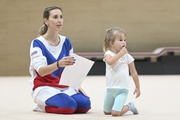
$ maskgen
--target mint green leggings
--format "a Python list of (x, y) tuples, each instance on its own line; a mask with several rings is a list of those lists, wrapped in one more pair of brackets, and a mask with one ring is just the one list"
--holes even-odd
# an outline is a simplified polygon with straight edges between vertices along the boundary
[(108, 89), (107, 88), (106, 93), (104, 100), (104, 112), (111, 112), (112, 110), (117, 111), (121, 111), (126, 101), (128, 94), (129, 91), (126, 89)]

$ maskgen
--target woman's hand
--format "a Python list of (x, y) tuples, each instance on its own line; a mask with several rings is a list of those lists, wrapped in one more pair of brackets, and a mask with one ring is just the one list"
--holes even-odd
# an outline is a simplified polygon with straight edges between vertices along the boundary
[(74, 57), (70, 56), (66, 56), (68, 57), (63, 57), (62, 59), (58, 61), (59, 67), (65, 67), (71, 65), (72, 65), (76, 62), (75, 61)]
[(78, 92), (80, 92), (85, 95), (85, 96), (89, 98), (89, 97), (81, 87), (79, 87)]

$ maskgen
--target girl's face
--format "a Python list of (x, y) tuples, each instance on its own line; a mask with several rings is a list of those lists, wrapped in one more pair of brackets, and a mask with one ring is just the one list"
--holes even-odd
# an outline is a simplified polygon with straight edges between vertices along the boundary
[(62, 11), (58, 9), (54, 9), (56, 10), (51, 10), (50, 13), (48, 21), (46, 18), (45, 21), (46, 25), (48, 26), (48, 30), (59, 31), (62, 29), (63, 24), (63, 20)]
[(117, 53), (124, 47), (126, 47), (126, 38), (124, 34), (123, 33), (120, 37), (119, 34), (114, 41), (111, 46), (112, 46), (112, 47), (115, 51)]

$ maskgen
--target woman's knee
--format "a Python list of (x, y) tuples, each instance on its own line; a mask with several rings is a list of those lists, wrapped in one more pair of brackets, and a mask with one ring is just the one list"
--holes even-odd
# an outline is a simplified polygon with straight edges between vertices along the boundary
[(76, 109), (77, 108), (77, 104), (75, 100), (66, 94), (62, 93), (58, 93), (60, 94), (57, 94), (53, 96), (46, 100), (46, 105), (49, 106), (55, 106), (59, 108), (67, 108)]
[(72, 95), (72, 97), (77, 103), (78, 107), (82, 108), (80, 107), (84, 108), (89, 109), (91, 108), (91, 102), (89, 98), (85, 96), (81, 93), (77, 93), (79, 94)]

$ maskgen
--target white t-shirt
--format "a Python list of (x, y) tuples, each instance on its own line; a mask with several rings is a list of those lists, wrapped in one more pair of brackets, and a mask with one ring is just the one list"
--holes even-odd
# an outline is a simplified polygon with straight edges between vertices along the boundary
[[(107, 64), (104, 58), (104, 62), (106, 63), (106, 80), (107, 78), (106, 84), (106, 88), (111, 88), (126, 89), (130, 89), (130, 85), (129, 70), (128, 64), (129, 64), (134, 61), (134, 59), (130, 54), (126, 54), (118, 60), (115, 64), (111, 65)], [(114, 52), (107, 50), (109, 51), (106, 51), (104, 55), (110, 54), (108, 55), (114, 56), (115, 54)]]

